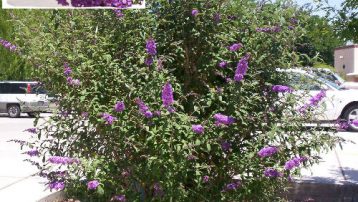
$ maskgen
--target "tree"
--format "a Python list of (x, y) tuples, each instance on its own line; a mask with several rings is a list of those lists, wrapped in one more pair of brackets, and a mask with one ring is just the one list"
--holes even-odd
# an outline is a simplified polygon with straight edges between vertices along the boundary
[[(10, 52), (0, 45), (0, 53), (1, 57), (0, 64), (0, 80), (25, 80), (30, 78), (30, 70), (29, 66), (24, 59), (17, 55)], [(14, 30), (12, 24), (10, 20), (12, 19), (11, 15), (13, 14), (12, 11), (8, 11), (0, 10), (0, 39), (8, 40), (9, 41), (13, 41), (14, 37)]]

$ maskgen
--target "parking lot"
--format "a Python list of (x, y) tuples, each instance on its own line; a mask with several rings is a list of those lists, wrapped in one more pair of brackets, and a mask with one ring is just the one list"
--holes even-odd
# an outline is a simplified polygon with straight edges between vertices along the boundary
[[(33, 118), (29, 118), (26, 114), (22, 114), (21, 118), (8, 118), (6, 114), (0, 114), (0, 157), (1, 161), (0, 172), (0, 197), (1, 201), (23, 202), (29, 202), (36, 201), (52, 193), (44, 186), (45, 180), (36, 175), (37, 169), (26, 162), (22, 162), (25, 157), (21, 152), (19, 145), (7, 141), (11, 139), (16, 139), (25, 140), (29, 138), (30, 134), (22, 131), (28, 128), (32, 127)], [(342, 145), (343, 149), (339, 147), (327, 154), (322, 154), (322, 159), (320, 164), (314, 166), (310, 169), (304, 169), (302, 172), (303, 177), (296, 180), (301, 181), (334, 184), (358, 184), (358, 147), (354, 142), (358, 142), (358, 133), (342, 132), (337, 135), (353, 142)], [(41, 117), (45, 117), (50, 116), (50, 114), (41, 114)], [(22, 190), (22, 194), (18, 194), (18, 190)]]

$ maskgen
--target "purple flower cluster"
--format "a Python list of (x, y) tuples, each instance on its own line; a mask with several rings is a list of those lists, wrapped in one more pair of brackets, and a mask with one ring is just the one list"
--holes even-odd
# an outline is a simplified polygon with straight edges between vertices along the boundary
[(124, 195), (117, 195), (113, 197), (113, 200), (116, 201), (125, 202), (126, 200), (126, 196)]
[(163, 189), (159, 183), (157, 182), (158, 183), (154, 183), (153, 188), (153, 195), (156, 197), (162, 197), (164, 196), (164, 192)]
[(1, 45), (7, 49), (8, 49), (12, 52), (15, 52), (17, 48), (17, 47), (8, 41), (1, 38), (0, 39), (0, 45)]
[(318, 94), (315, 95), (310, 98), (308, 103), (305, 104), (297, 110), (301, 113), (305, 113), (308, 108), (311, 107), (317, 106), (320, 101), (325, 97), (326, 97), (326, 92), (325, 90), (321, 90)]
[(204, 132), (204, 127), (202, 125), (198, 124), (199, 125), (192, 125), (192, 129), (194, 133), (199, 134), (203, 134)]
[(93, 181), (89, 181), (87, 184), (87, 188), (90, 190), (95, 190), (99, 185), (99, 181), (97, 180), (91, 180)]
[(144, 62), (147, 66), (151, 66), (154, 62), (154, 60), (152, 56), (150, 56), (146, 58)]
[(279, 85), (275, 85), (273, 86), (272, 87), (272, 91), (275, 92), (283, 92), (281, 93), (287, 92), (291, 92), (293, 91), (292, 88), (288, 87), (289, 86)]
[(149, 110), (149, 108), (140, 98), (136, 98), (136, 104), (138, 105), (140, 113), (146, 117), (147, 118), (151, 118), (153, 117), (153, 113)]
[(39, 156), (39, 151), (35, 149), (36, 150), (32, 150), (25, 152), (25, 153), (31, 157), (38, 156)]
[(112, 125), (115, 120), (116, 122), (117, 118), (116, 118), (111, 115), (107, 113), (103, 113), (102, 115), (102, 119), (104, 120), (107, 125)]
[(151, 38), (147, 40), (146, 43), (146, 50), (147, 54), (152, 55), (150, 56), (155, 56), (157, 53), (156, 47), (156, 43), (154, 39)]
[(145, 59), (145, 63), (147, 66), (151, 66), (154, 62), (153, 56), (154, 56), (157, 54), (157, 50), (156, 43), (154, 39), (151, 38), (146, 41), (146, 51), (148, 55), (149, 56)]
[[(120, 8), (124, 8), (132, 6), (133, 2), (132, 0), (91, 0), (93, 1), (85, 0), (71, 0), (71, 5), (74, 7), (95, 7), (110, 6)], [(57, 0), (58, 4), (65, 6), (68, 6), (69, 4), (67, 0)]]
[(124, 15), (121, 9), (114, 9), (113, 11), (117, 17), (118, 18), (123, 18), (124, 16)]
[(53, 164), (57, 164), (66, 165), (76, 164), (80, 163), (79, 159), (75, 158), (66, 157), (56, 156), (53, 156), (49, 157), (47, 161)]
[(66, 81), (67, 79), (67, 84), (73, 86), (80, 86), (81, 84), (80, 80), (78, 79), (74, 79), (71, 77), (67, 77)]
[(240, 49), (240, 47), (241, 49), (243, 45), (240, 43), (236, 43), (232, 44), (229, 48), (230, 51), (234, 52)]
[(257, 33), (258, 32), (273, 33), (277, 33), (281, 31), (281, 27), (279, 26), (272, 26), (274, 27), (270, 27), (256, 28)]
[(297, 167), (303, 162), (307, 160), (307, 158), (305, 157), (295, 157), (285, 163), (285, 164), (284, 168), (287, 170), (291, 170), (296, 167)]
[(246, 74), (248, 67), (248, 61), (250, 56), (248, 54), (246, 55), (240, 59), (240, 60), (237, 65), (237, 68), (235, 72), (234, 80), (238, 82), (242, 80), (243, 79), (245, 74)]
[(115, 104), (114, 109), (116, 112), (123, 112), (125, 109), (125, 105), (123, 101), (119, 101)]
[(229, 151), (231, 147), (231, 143), (229, 141), (225, 140), (223, 142), (222, 140), (221, 147), (224, 152), (228, 152)]
[(216, 23), (220, 23), (221, 19), (221, 17), (220, 13), (215, 13), (213, 16), (214, 22)]
[(269, 157), (273, 155), (278, 152), (278, 151), (277, 147), (267, 146), (263, 148), (257, 153), (259, 157), (263, 158), (265, 157)]
[(33, 134), (36, 134), (37, 133), (37, 129), (35, 128), (29, 128), (23, 131), (28, 132)]
[(50, 185), (48, 185), (51, 191), (52, 190), (63, 190), (65, 187), (65, 183), (61, 181), (54, 181), (50, 183), (48, 184)]
[(228, 63), (226, 61), (222, 61), (217, 65), (221, 68), (226, 68)]
[(204, 177), (203, 175), (202, 181), (203, 179), (203, 183), (208, 183), (210, 178), (208, 177), (210, 176), (205, 175)]
[(222, 191), (222, 192), (233, 191), (237, 189), (241, 186), (241, 182), (239, 181), (235, 181), (237, 182), (231, 182), (233, 183), (226, 184)]
[(112, 6), (119, 8), (126, 8), (132, 6), (133, 2), (132, 0), (108, 0), (104, 1), (109, 3), (107, 4), (111, 3)]
[[(341, 130), (344, 131), (348, 129), (349, 127), (349, 125), (347, 121), (345, 120), (338, 120), (336, 121), (337, 127), (336, 125), (337, 130)], [(351, 123), (355, 124), (356, 122), (355, 120)]]
[(70, 76), (72, 72), (72, 70), (66, 61), (64, 64), (64, 72), (63, 72), (66, 77)]
[(199, 10), (195, 9), (192, 9), (191, 14), (191, 15), (195, 17), (199, 14)]
[(235, 121), (235, 119), (233, 117), (224, 115), (220, 113), (218, 113), (214, 115), (215, 123), (215, 125), (219, 126), (224, 125), (230, 125), (234, 123)]
[(277, 170), (273, 168), (266, 168), (264, 172), (264, 174), (266, 177), (273, 178), (282, 177), (283, 175), (282, 173)]
[(173, 89), (171, 84), (169, 83), (171, 82), (168, 82), (163, 86), (162, 91), (162, 101), (164, 106), (167, 107), (168, 107), (174, 103)]
[(351, 122), (354, 126), (358, 126), (358, 120), (354, 120)]

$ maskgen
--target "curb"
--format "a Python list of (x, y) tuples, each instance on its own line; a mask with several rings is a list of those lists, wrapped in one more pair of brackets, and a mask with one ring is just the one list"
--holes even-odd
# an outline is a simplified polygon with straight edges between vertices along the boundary
[(346, 184), (342, 185), (336, 184), (311, 183), (301, 182), (303, 183), (292, 183), (288, 191), (284, 196), (288, 201), (292, 201), (296, 202), (301, 201), (305, 201), (330, 202), (358, 202), (358, 184)]

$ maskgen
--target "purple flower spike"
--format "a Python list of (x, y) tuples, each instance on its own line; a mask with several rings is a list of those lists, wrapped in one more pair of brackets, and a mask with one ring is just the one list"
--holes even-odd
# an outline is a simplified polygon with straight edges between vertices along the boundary
[(67, 62), (65, 62), (64, 65), (64, 74), (67, 78), (72, 72), (72, 70), (69, 66)]
[(166, 108), (167, 107), (173, 104), (174, 102), (173, 89), (171, 84), (169, 83), (171, 82), (168, 82), (163, 86), (162, 91), (162, 98), (163, 104)]
[(0, 39), (0, 45), (1, 45), (5, 48), (11, 51), (11, 52), (15, 52), (17, 48), (16, 46), (12, 44), (8, 41), (1, 38)]
[(25, 130), (23, 130), (30, 133), (35, 134), (37, 133), (37, 129), (35, 128), (29, 128)]
[(228, 63), (226, 61), (222, 61), (219, 63), (219, 67), (222, 68), (226, 68)]
[(146, 111), (144, 114), (145, 117), (148, 118), (152, 118), (153, 117), (153, 113), (150, 111)]
[(264, 174), (266, 177), (273, 178), (281, 177), (284, 175), (275, 169), (273, 168), (266, 168), (264, 172)]
[(248, 60), (250, 56), (247, 53), (247, 55), (241, 58), (237, 65), (237, 68), (235, 72), (234, 80), (237, 82), (241, 81), (242, 79), (243, 81), (244, 76), (244, 74), (245, 76), (248, 68)]
[(25, 152), (25, 153), (31, 157), (38, 156), (39, 156), (39, 151), (37, 150), (32, 150)]
[(287, 170), (291, 170), (296, 167), (300, 166), (301, 163), (309, 159), (306, 157), (295, 157), (285, 163), (284, 169), (285, 168)]
[(281, 93), (288, 92), (292, 92), (292, 89), (290, 87), (282, 85), (275, 85), (273, 86), (272, 87), (272, 91), (275, 92), (283, 92)]
[(224, 152), (228, 152), (229, 151), (231, 147), (231, 143), (226, 140), (221, 143), (221, 147)]
[(119, 101), (115, 104), (114, 109), (116, 112), (123, 112), (125, 109), (125, 105), (123, 101)]
[(112, 125), (115, 120), (116, 122), (117, 118), (114, 117), (107, 113), (103, 113), (102, 115), (102, 119), (104, 120), (107, 125)]
[(154, 61), (152, 57), (150, 56), (145, 59), (145, 63), (147, 66), (151, 66), (152, 65)]
[(358, 120), (353, 120), (352, 123), (354, 126), (358, 126)]
[(120, 19), (124, 17), (124, 15), (121, 9), (114, 9), (113, 11), (117, 17), (118, 18)]
[(50, 183), (49, 186), (50, 190), (63, 190), (65, 187), (65, 183), (60, 181), (54, 181)]
[(156, 197), (162, 197), (164, 196), (164, 192), (163, 189), (159, 183), (154, 183), (153, 188), (153, 195)]
[(199, 11), (197, 9), (193, 9), (191, 12), (191, 15), (195, 17), (199, 14)]
[(263, 148), (257, 153), (259, 157), (263, 158), (265, 157), (269, 157), (273, 155), (278, 152), (278, 151), (277, 147), (274, 147), (268, 146)]
[(116, 201), (125, 202), (126, 200), (126, 199), (125, 195), (117, 195), (112, 198)]
[(236, 43), (232, 44), (229, 48), (230, 51), (234, 52), (240, 49), (241, 47), (242, 49), (242, 44), (240, 43)]
[(75, 158), (66, 157), (56, 156), (52, 156), (50, 157), (49, 157), (47, 161), (53, 164), (66, 165), (76, 164), (80, 163), (79, 159)]
[(99, 181), (95, 180), (91, 180), (93, 181), (89, 181), (87, 184), (88, 189), (91, 190), (95, 190), (99, 185)]
[(203, 183), (208, 183), (210, 178), (208, 178), (210, 177), (206, 175), (202, 177), (204, 178), (202, 179), (203, 181)]
[(195, 132), (193, 133), (199, 134), (203, 134), (204, 132), (204, 127), (203, 126), (199, 124), (200, 125), (192, 125), (192, 130)]
[(156, 43), (154, 39), (151, 38), (147, 40), (146, 43), (146, 51), (149, 55), (153, 56), (157, 54), (156, 45)]
[(223, 188), (222, 192), (233, 191), (239, 188), (241, 184), (240, 181), (236, 181), (238, 182), (233, 182), (225, 185), (224, 190)]
[(220, 126), (221, 125), (230, 125), (234, 123), (235, 121), (236, 120), (232, 117), (228, 116), (218, 113), (214, 115), (214, 119), (216, 120), (215, 124)]
[(152, 118), (153, 114), (149, 109), (150, 108), (146, 105), (145, 104), (140, 98), (136, 98), (136, 104), (138, 105), (140, 113), (147, 118)]

